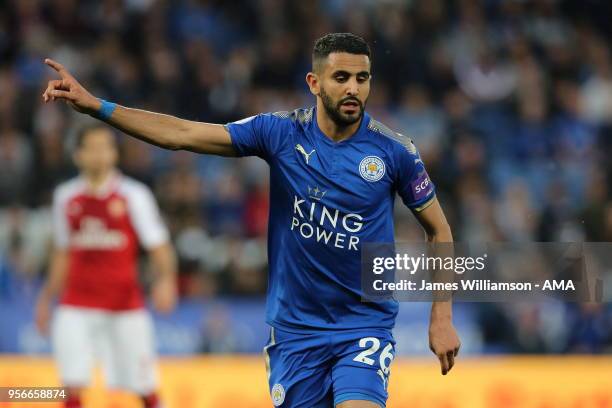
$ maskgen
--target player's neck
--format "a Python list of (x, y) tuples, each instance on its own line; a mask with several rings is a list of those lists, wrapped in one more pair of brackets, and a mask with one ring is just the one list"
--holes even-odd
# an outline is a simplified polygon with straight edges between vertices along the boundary
[(346, 126), (340, 126), (329, 117), (323, 108), (318, 106), (316, 114), (318, 127), (326, 136), (335, 142), (339, 142), (349, 138), (356, 133), (360, 126), (363, 117), (358, 121), (353, 124)]
[(84, 172), (83, 177), (86, 183), (88, 189), (93, 192), (97, 192), (101, 190), (109, 181), (115, 173), (112, 169), (107, 171), (95, 172)]

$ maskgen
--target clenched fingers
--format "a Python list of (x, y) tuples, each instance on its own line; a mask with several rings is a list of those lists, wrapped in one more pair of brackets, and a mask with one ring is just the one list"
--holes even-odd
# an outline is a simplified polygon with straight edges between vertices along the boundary
[(51, 96), (51, 92), (56, 89), (61, 89), (62, 87), (62, 80), (52, 80), (48, 82), (48, 85), (43, 94), (43, 98), (46, 102), (51, 99), (52, 100)]
[(73, 93), (69, 91), (59, 90), (53, 90), (48, 93), (53, 100), (57, 98), (64, 99), (72, 101), (76, 100), (76, 98)]
[(69, 80), (53, 80), (48, 82), (48, 86), (43, 94), (43, 98), (46, 103), (50, 100), (55, 100), (55, 98), (74, 99), (74, 97), (71, 93), (71, 85)]

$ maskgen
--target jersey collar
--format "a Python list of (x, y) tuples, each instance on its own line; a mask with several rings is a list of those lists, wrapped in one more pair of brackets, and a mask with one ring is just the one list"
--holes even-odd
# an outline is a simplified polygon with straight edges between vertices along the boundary
[(317, 118), (317, 112), (316, 105), (313, 109), (313, 120), (315, 131), (324, 141), (331, 145), (343, 145), (351, 142), (360, 138), (367, 133), (367, 129), (370, 119), (369, 114), (365, 110), (360, 124), (360, 125), (354, 134), (347, 138), (339, 142), (334, 141), (324, 134), (318, 125)]
[(113, 170), (106, 178), (105, 180), (98, 188), (94, 189), (92, 187), (87, 181), (83, 175), (79, 176), (79, 180), (85, 194), (97, 198), (104, 198), (108, 196), (115, 191), (117, 186), (119, 183), (121, 175), (119, 171)]

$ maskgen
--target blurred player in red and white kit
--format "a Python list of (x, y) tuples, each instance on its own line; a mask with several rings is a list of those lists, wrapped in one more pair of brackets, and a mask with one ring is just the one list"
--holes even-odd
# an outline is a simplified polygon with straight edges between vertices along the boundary
[[(146, 249), (156, 275), (152, 291), (153, 307), (162, 312), (170, 312), (176, 303), (176, 264), (174, 252), (169, 242), (169, 235), (152, 194), (146, 186), (121, 174), (116, 168), (118, 153), (115, 138), (109, 128), (98, 125), (83, 129), (78, 136), (74, 156), (75, 162), (80, 171), (79, 177), (62, 184), (55, 190), (53, 202), (54, 244), (48, 279), (41, 292), (36, 309), (36, 320), (39, 330), (44, 333), (48, 332), (50, 320), (53, 349), (63, 383), (68, 388), (70, 397), (66, 403), (67, 408), (81, 408), (81, 390), (90, 383), (95, 360), (99, 359), (103, 366), (108, 387), (131, 391), (141, 396), (145, 408), (161, 407), (156, 391), (157, 385), (156, 358), (151, 318), (144, 307), (143, 295), (138, 280), (138, 256), (139, 244)], [(51, 306), (58, 295), (59, 305), (51, 320)]]

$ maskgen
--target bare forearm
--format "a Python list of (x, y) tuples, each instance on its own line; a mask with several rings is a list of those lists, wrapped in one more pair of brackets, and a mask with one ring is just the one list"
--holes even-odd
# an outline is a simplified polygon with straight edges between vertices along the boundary
[(162, 114), (119, 106), (117, 106), (111, 117), (107, 122), (125, 133), (149, 143), (165, 148), (174, 150), (183, 149), (186, 143), (180, 139), (184, 137), (182, 134), (188, 131), (187, 121), (168, 115)]
[(35, 307), (34, 315), (37, 328), (43, 334), (48, 334), (49, 330), (49, 324), (51, 316), (51, 309), (55, 298), (59, 295), (63, 288), (68, 266), (68, 256), (65, 250), (57, 248), (53, 250), (50, 261), (47, 281), (45, 283), (39, 294)]
[(452, 321), (452, 299), (447, 301), (438, 301), (432, 302), (432, 306), (430, 316), (430, 322), (445, 321)]
[(453, 239), (449, 224), (446, 224), (435, 230), (431, 231), (427, 231), (427, 241), (431, 243), (452, 243)]
[(176, 263), (174, 251), (169, 244), (164, 244), (150, 251), (150, 255), (156, 276), (151, 294), (153, 303), (155, 309), (163, 313), (167, 313), (174, 309), (177, 301)]
[[(450, 299), (446, 301), (436, 301), (432, 302), (432, 306), (430, 320), (433, 322), (443, 320), (452, 320), (452, 300)], [(452, 243), (453, 239), (451, 231), (449, 226), (447, 223), (433, 232), (427, 234), (427, 241), (433, 243)], [(450, 244), (448, 248), (440, 248), (443, 252), (452, 252), (453, 250)], [(453, 254), (451, 253), (448, 255), (453, 256)]]
[(124, 107), (118, 105), (107, 123), (132, 136), (151, 144), (173, 150), (187, 150), (196, 152), (229, 156), (234, 155), (229, 135), (222, 125), (204, 123), (191, 121), (164, 114), (156, 113), (143, 110)]
[(156, 278), (156, 280), (164, 280), (166, 279), (175, 280), (177, 272), (177, 263), (175, 254), (170, 244), (165, 244), (151, 250), (150, 251), (150, 258)]
[(41, 291), (41, 296), (42, 296), (50, 300), (54, 299), (63, 289), (68, 263), (67, 254), (63, 251), (57, 251), (52, 255), (47, 280)]

